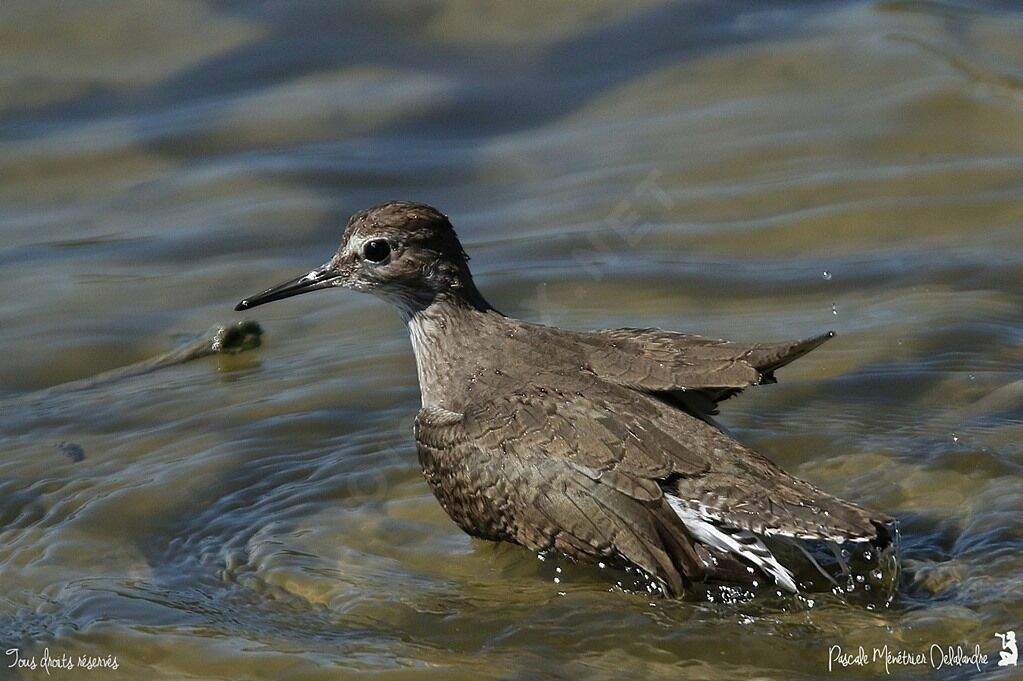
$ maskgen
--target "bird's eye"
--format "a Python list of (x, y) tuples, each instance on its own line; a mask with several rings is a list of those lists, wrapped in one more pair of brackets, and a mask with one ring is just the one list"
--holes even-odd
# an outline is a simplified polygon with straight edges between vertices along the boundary
[(375, 239), (366, 243), (363, 248), (363, 255), (365, 259), (376, 263), (380, 263), (387, 259), (391, 251), (389, 243), (386, 239)]

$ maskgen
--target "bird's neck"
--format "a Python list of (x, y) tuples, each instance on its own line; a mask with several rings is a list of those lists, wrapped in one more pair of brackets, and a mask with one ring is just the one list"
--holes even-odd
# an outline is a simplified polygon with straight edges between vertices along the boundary
[(464, 289), (458, 296), (439, 295), (427, 305), (417, 308), (402, 310), (402, 316), (408, 328), (415, 356), (423, 407), (434, 406), (457, 410), (463, 374), (472, 371), (472, 357), (479, 354), (479, 342), (489, 324), (503, 316), (492, 308), (473, 286), (470, 297)]

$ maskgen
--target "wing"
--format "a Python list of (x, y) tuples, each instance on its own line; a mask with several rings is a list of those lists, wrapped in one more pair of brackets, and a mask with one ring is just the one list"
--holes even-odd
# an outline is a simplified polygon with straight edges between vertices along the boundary
[[(587, 465), (576, 442), (595, 444), (614, 435), (590, 419), (582, 429), (583, 439), (566, 435), (571, 420), (558, 414), (549, 400), (527, 398), (496, 403), (486, 410), (471, 407), (461, 414), (433, 408), (421, 409), (416, 421), (416, 439), (426, 476), (448, 514), (469, 533), (486, 538), (512, 541), (535, 551), (558, 550), (573, 558), (592, 561), (623, 558), (655, 578), (668, 596), (681, 594), (685, 580), (706, 577), (707, 562), (699, 556), (685, 527), (667, 504), (659, 486), (650, 476), (665, 469), (665, 463), (645, 455), (636, 446), (616, 452), (609, 442), (598, 447), (603, 464), (599, 470)], [(647, 476), (618, 472), (614, 463), (626, 458)]]
[(668, 481), (667, 486), (686, 508), (702, 517), (732, 528), (749, 531), (766, 536), (781, 536), (841, 543), (847, 541), (869, 541), (884, 545), (889, 539), (886, 525), (892, 521), (889, 517), (827, 494), (805, 481), (793, 477), (762, 455), (722, 435), (724, 439), (715, 451), (717, 460), (713, 469), (706, 474), (694, 478), (679, 476)]
[(834, 336), (833, 332), (802, 340), (771, 344), (746, 345), (657, 329), (633, 329), (626, 328), (599, 331), (589, 334), (587, 358), (594, 372), (605, 380), (654, 395), (700, 418), (717, 413), (716, 404), (753, 385), (775, 382), (773, 372), (807, 353)]
[[(607, 380), (631, 387), (651, 391), (690, 389), (743, 388), (763, 382), (766, 375), (804, 355), (834, 336), (834, 331), (807, 339), (771, 344), (744, 345), (728, 341), (657, 329), (639, 329), (623, 328), (598, 331), (587, 334), (599, 340), (588, 355), (598, 374)], [(632, 362), (622, 361), (623, 354), (632, 356)]]
[(662, 489), (668, 489), (687, 505), (734, 528), (759, 533), (839, 541), (875, 539), (886, 518), (829, 495), (789, 475), (760, 454), (735, 441), (715, 427), (644, 394), (585, 375), (544, 376), (539, 384), (521, 386), (513, 393), (496, 389), (492, 399), (481, 393), (465, 411), (457, 426), (463, 443), (539, 468), (569, 466), (578, 475), (592, 471), (591, 480), (633, 500), (663, 506)]
[(748, 349), (725, 341), (717, 341), (701, 337), (656, 329), (632, 329), (625, 328), (599, 331), (583, 334), (581, 340), (587, 347), (586, 357), (593, 371), (604, 380), (645, 392), (690, 389), (730, 388), (741, 389), (761, 382), (762, 374), (748, 360)]

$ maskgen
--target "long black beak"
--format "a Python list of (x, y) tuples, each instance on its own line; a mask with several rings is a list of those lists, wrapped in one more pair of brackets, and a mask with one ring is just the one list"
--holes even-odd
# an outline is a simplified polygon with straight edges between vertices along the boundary
[(246, 310), (256, 306), (316, 290), (334, 286), (339, 276), (337, 272), (327, 264), (308, 273), (270, 288), (250, 298), (246, 298), (238, 303), (235, 308), (236, 311)]

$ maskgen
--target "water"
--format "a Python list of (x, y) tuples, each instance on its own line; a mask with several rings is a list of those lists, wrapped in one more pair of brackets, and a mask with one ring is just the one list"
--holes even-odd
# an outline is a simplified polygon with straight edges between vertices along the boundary
[[(644, 2), (626, 11), (611, 1), (569, 2), (541, 11), (514, 3), (152, 2), (15, 2), (0, 4), (0, 261), (4, 284), (0, 331), (0, 645), (31, 655), (117, 656), (119, 670), (94, 670), (89, 678), (205, 679), (464, 678), (822, 678), (832, 647), (927, 651), (931, 645), (980, 647), (991, 658), (985, 666), (891, 666), (891, 678), (1012, 678), (1013, 669), (997, 669), (998, 633), (1023, 626), (1023, 374), (1023, 16), (1014, 2)], [(781, 381), (726, 404), (725, 424), (793, 472), (833, 492), (900, 518), (905, 577), (892, 607), (868, 610), (826, 595), (813, 601), (666, 602), (616, 588), (623, 573), (565, 564), (467, 538), (448, 520), (421, 480), (409, 429), (419, 402), (413, 360), (399, 319), (378, 301), (346, 292), (320, 293), (252, 311), (267, 331), (261, 350), (210, 358), (92, 390), (33, 402), (28, 393), (149, 358), (225, 320), (236, 300), (326, 260), (350, 212), (391, 197), (429, 201), (453, 216), (482, 288), (499, 310), (567, 327), (660, 326), (743, 340), (775, 340), (836, 329), (838, 338), (781, 373)], [(882, 662), (833, 671), (843, 678), (876, 678)], [(43, 671), (9, 669), (6, 656), (0, 678), (43, 678)]]

